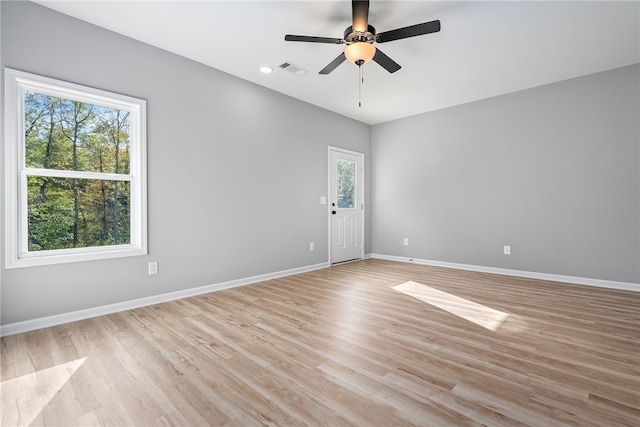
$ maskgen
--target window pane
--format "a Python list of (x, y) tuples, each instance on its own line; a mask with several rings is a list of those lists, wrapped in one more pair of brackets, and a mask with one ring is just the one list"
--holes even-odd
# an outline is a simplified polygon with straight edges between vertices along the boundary
[(51, 250), (58, 249), (105, 246), (130, 243), (130, 182), (89, 179), (58, 178), (37, 176), (27, 176), (29, 251)]
[(24, 123), (26, 166), (36, 168), (129, 174), (129, 112), (115, 109), (32, 92), (24, 92)]
[(349, 161), (338, 159), (337, 164), (338, 177), (337, 200), (338, 208), (345, 209), (351, 209), (355, 208), (356, 202), (355, 189), (356, 191), (356, 163)]

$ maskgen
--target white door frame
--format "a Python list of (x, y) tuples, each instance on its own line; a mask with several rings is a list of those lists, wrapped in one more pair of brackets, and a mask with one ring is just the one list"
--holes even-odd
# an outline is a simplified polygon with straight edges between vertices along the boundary
[(365, 157), (364, 153), (329, 145), (328, 148), (328, 191), (327, 216), (328, 238), (328, 261), (331, 266), (331, 245), (332, 241), (331, 224), (332, 216), (331, 212), (332, 208), (331, 206), (333, 194), (332, 195), (331, 174), (332, 163), (331, 160), (331, 152), (337, 152), (344, 153), (359, 157), (361, 160), (361, 169), (359, 172), (359, 179), (357, 180), (362, 196), (360, 202), (361, 206), (362, 218), (360, 230), (361, 240), (361, 244), (360, 259), (364, 259), (365, 237), (365, 220), (366, 216), (365, 205), (365, 184), (364, 180), (365, 172)]

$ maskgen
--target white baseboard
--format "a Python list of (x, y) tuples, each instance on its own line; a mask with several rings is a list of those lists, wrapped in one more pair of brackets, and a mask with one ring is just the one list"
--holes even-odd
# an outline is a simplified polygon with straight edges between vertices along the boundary
[(119, 312), (184, 298), (236, 287), (321, 269), (329, 267), (329, 262), (317, 264), (235, 280), (178, 291), (117, 303), (45, 317), (3, 325), (0, 325), (0, 336), (6, 336), (26, 332), (76, 321)]
[(551, 274), (491, 267), (455, 263), (386, 255), (372, 253), (364, 258), (370, 258), (412, 263), (442, 267), (456, 269), (512, 276), (576, 284), (607, 288), (620, 290), (640, 292), (640, 284), (578, 277)]
[[(0, 336), (6, 336), (35, 330), (71, 322), (133, 309), (221, 290), (247, 285), (259, 282), (321, 269), (329, 267), (330, 263), (326, 262), (313, 265), (209, 285), (117, 303), (19, 322), (4, 325), (0, 325)], [(640, 284), (542, 273), (463, 264), (370, 253), (364, 255), (364, 259), (371, 258), (436, 266), (448, 268), (481, 272), (568, 283), (593, 286), (613, 289), (640, 292)]]

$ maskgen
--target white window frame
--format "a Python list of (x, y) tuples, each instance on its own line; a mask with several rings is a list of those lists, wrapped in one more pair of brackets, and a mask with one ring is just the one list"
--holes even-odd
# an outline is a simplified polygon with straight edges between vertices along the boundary
[[(4, 68), (5, 80), (4, 92), (5, 100), (5, 159), (5, 269), (144, 255), (147, 254), (146, 137), (146, 101), (140, 99), (7, 68)], [(129, 174), (106, 174), (63, 170), (57, 171), (27, 168), (25, 163), (24, 94), (28, 91), (116, 109), (130, 112), (130, 124), (129, 145), (130, 167)], [(111, 179), (130, 182), (130, 244), (80, 248), (34, 251), (28, 251), (27, 180), (28, 172), (64, 178)]]

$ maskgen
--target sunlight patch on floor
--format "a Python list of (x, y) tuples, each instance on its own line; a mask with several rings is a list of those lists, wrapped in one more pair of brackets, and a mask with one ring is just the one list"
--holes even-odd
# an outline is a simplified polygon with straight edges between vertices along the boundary
[(474, 302), (433, 288), (416, 282), (409, 281), (393, 287), (393, 289), (439, 308), (489, 330), (496, 331), (507, 318), (509, 314), (491, 308)]
[(87, 358), (86, 357), (35, 372), (0, 382), (0, 410), (1, 416), (0, 425), (29, 426), (51, 400), (68, 381)]

